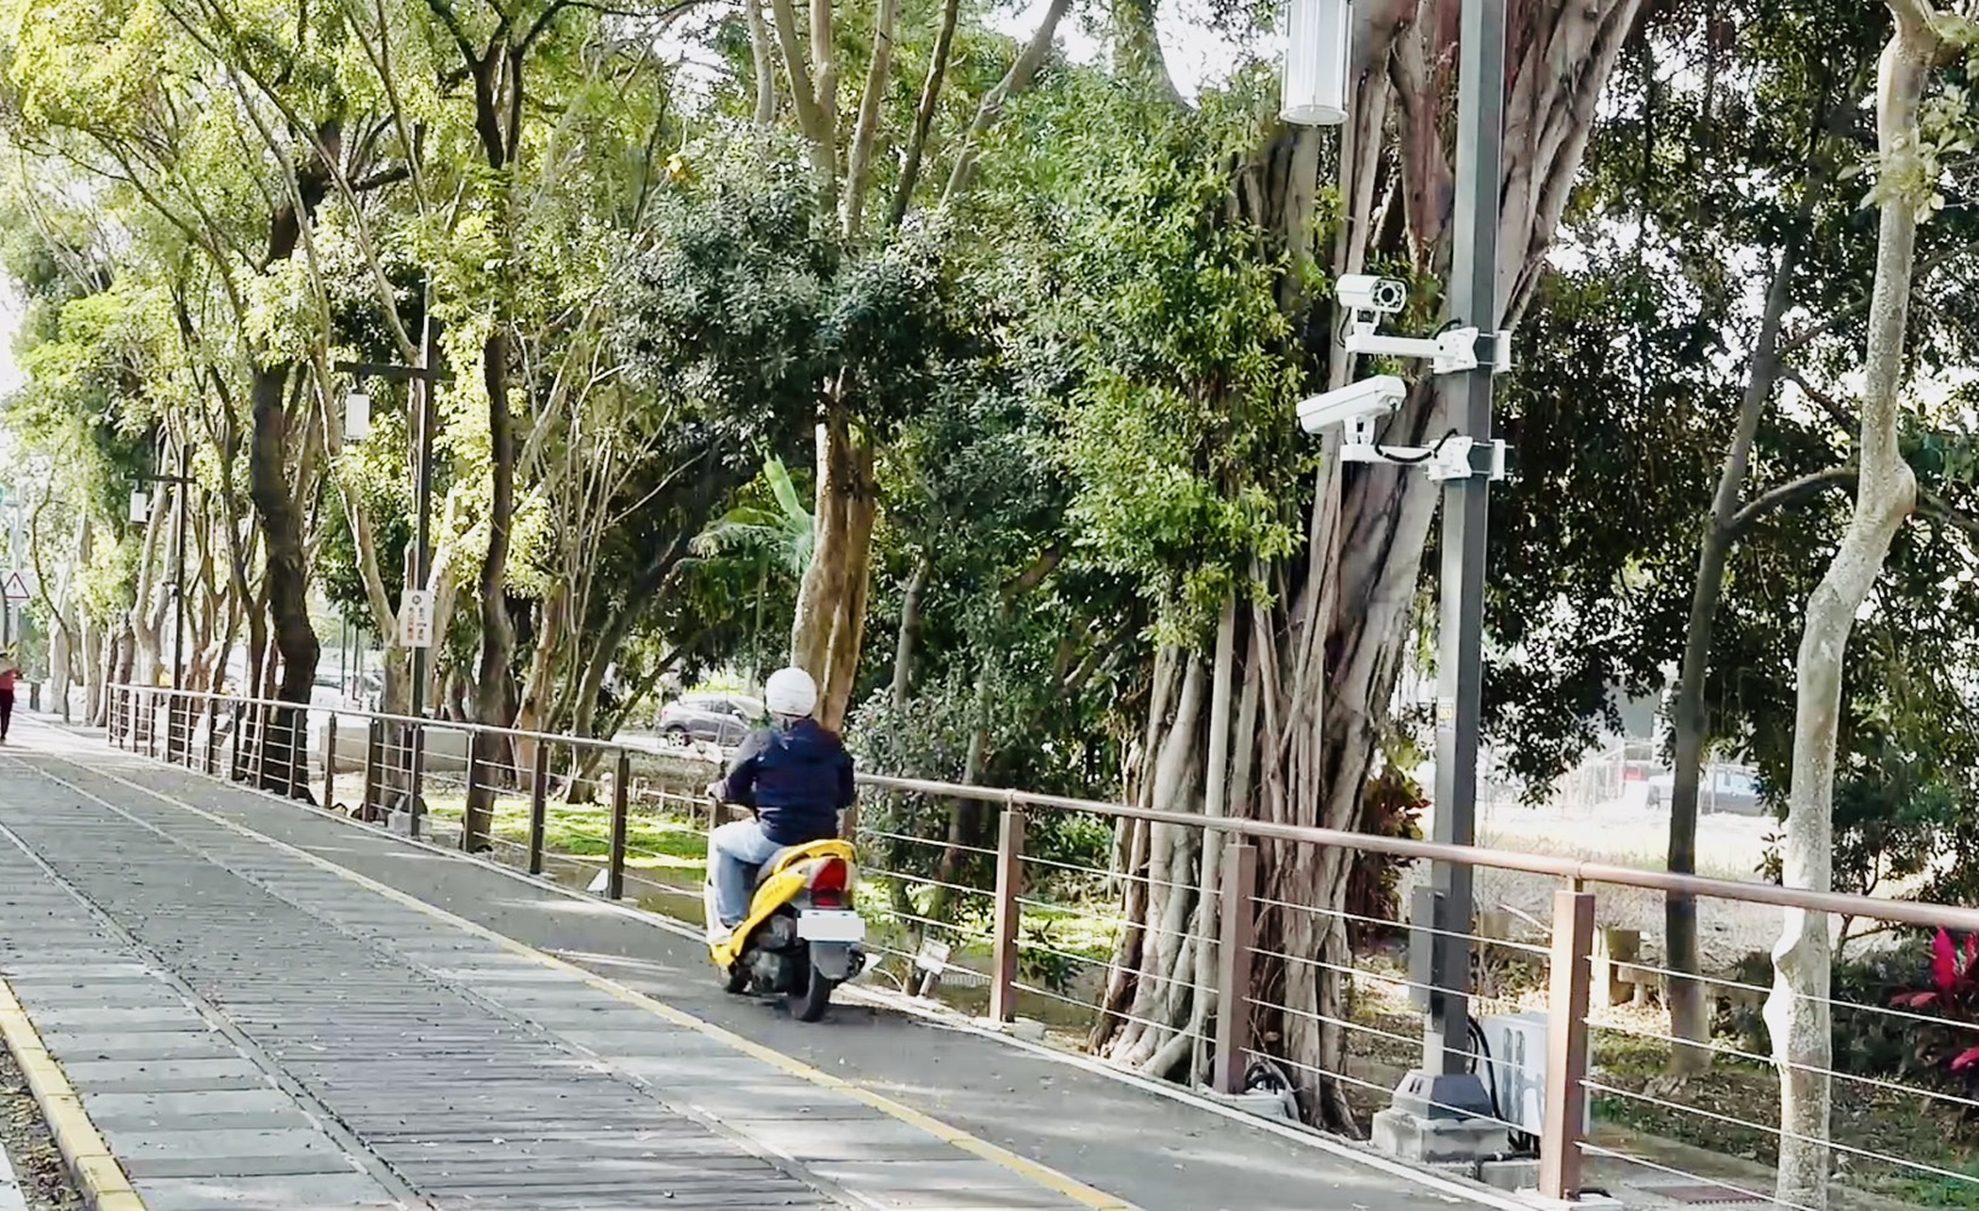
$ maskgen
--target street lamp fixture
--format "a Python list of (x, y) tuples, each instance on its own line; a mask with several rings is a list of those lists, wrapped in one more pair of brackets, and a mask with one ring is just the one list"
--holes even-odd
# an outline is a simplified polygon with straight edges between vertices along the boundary
[(361, 442), (368, 440), (372, 433), (371, 418), (372, 400), (367, 391), (360, 385), (355, 387), (346, 395), (343, 425), (343, 436), (346, 441)]
[(1309, 126), (1335, 126), (1345, 122), (1352, 47), (1352, 6), (1349, 0), (1290, 0), (1287, 28), (1287, 46), (1283, 81), (1281, 117), (1288, 123)]
[(130, 493), (128, 518), (133, 525), (147, 524), (150, 518), (151, 504), (148, 494), (141, 489), (135, 489)]

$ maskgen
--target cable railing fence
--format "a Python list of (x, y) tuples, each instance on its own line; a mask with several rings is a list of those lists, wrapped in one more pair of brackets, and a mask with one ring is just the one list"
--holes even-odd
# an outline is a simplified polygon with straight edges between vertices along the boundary
[[(862, 804), (845, 822), (860, 844), (874, 967), (912, 995), (935, 995), (1000, 1027), (1040, 1028), (1045, 1042), (1090, 1051), (1152, 1076), (1180, 1078), (1251, 1107), (1331, 1083), (1359, 1112), (1409, 1102), (1396, 1085), (1430, 1045), (1476, 1073), (1492, 1097), (1489, 1112), (1414, 1098), (1423, 1114), (1462, 1114), (1507, 1142), (1498, 1159), (1523, 1157), (1542, 1196), (1565, 1199), (1616, 1182), (1777, 1204), (1765, 1166), (1783, 1143), (1805, 1142), (1777, 1117), (1779, 1071), (1756, 1005), (1781, 993), (1762, 975), (1676, 973), (1637, 953), (1610, 952), (1599, 889), (1712, 897), (1763, 917), (1788, 908), (1910, 929), (1979, 935), (1979, 910), (1672, 874), (1552, 853), (1519, 853), (900, 777), (861, 773)], [(724, 815), (700, 791), (713, 765), (677, 748), (204, 693), (116, 686), (107, 731), (117, 746), (351, 816), (690, 922), (699, 922), (708, 833)], [(1844, 1045), (1827, 1063), (1795, 1059), (1783, 1067), (1832, 1083), (1838, 1114), (1825, 1146), (1850, 1187), (1946, 1206), (1979, 1205), (1979, 1088), (1966, 1086), (1945, 1060), (1979, 1044), (1979, 1025), (1893, 991), (1850, 986), (1819, 997)], [(1489, 869), (1533, 881), (1545, 891), (1518, 914), (1532, 929), (1435, 930), (1337, 906), (1299, 903), (1261, 881), (1271, 857), (1306, 847)], [(1681, 1040), (1642, 987), (1698, 979), (1729, 1024), (1707, 1039)], [(1474, 952), (1470, 987), (1443, 987), (1390, 952), (1440, 931)], [(1421, 1012), (1437, 997), (1462, 997), (1475, 1007), (1467, 1037), (1430, 1039)], [(1673, 1058), (1700, 1052), (1714, 1064), (1710, 1077), (1683, 1081), (1662, 1075)], [(1152, 861), (1139, 842), (1154, 834), (1193, 845), (1186, 860)], [(1884, 1067), (1862, 1038), (1898, 1039), (1909, 1059)], [(1893, 978), (1928, 979), (1928, 965), (1892, 963)], [(1713, 1159), (1664, 1146), (1670, 1139), (1702, 1141)], [(1322, 999), (1322, 975), (1338, 976), (1346, 995)], [(1935, 1041), (1930, 1064), (1916, 1061), (1918, 1034)], [(1979, 1011), (1979, 961), (1969, 974)]]

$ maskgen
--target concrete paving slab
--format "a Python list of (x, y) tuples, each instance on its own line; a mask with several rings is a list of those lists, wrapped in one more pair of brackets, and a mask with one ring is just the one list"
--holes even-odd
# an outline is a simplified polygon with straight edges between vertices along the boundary
[(209, 1177), (185, 1178), (155, 1177), (144, 1184), (144, 1197), (149, 1211), (352, 1211), (402, 1207), (398, 1201), (382, 1198), (374, 1181), (356, 1172), (217, 1180)]

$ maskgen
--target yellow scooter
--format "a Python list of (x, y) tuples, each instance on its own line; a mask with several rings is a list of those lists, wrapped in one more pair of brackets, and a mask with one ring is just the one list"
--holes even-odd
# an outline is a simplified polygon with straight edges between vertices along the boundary
[[(784, 995), (794, 1018), (813, 1023), (825, 1015), (833, 988), (857, 975), (864, 968), (864, 921), (852, 907), (857, 855), (850, 841), (828, 839), (782, 849), (760, 868), (749, 914), (726, 939), (709, 941), (711, 958), (729, 994)], [(712, 877), (705, 890), (707, 921), (717, 920)]]

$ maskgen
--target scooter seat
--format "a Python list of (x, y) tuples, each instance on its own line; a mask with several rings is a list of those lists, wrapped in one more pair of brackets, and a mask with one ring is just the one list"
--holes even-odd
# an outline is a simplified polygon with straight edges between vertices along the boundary
[(754, 886), (760, 886), (769, 880), (777, 871), (782, 861), (794, 847), (787, 846), (777, 850), (763, 863), (755, 868), (753, 882)]

